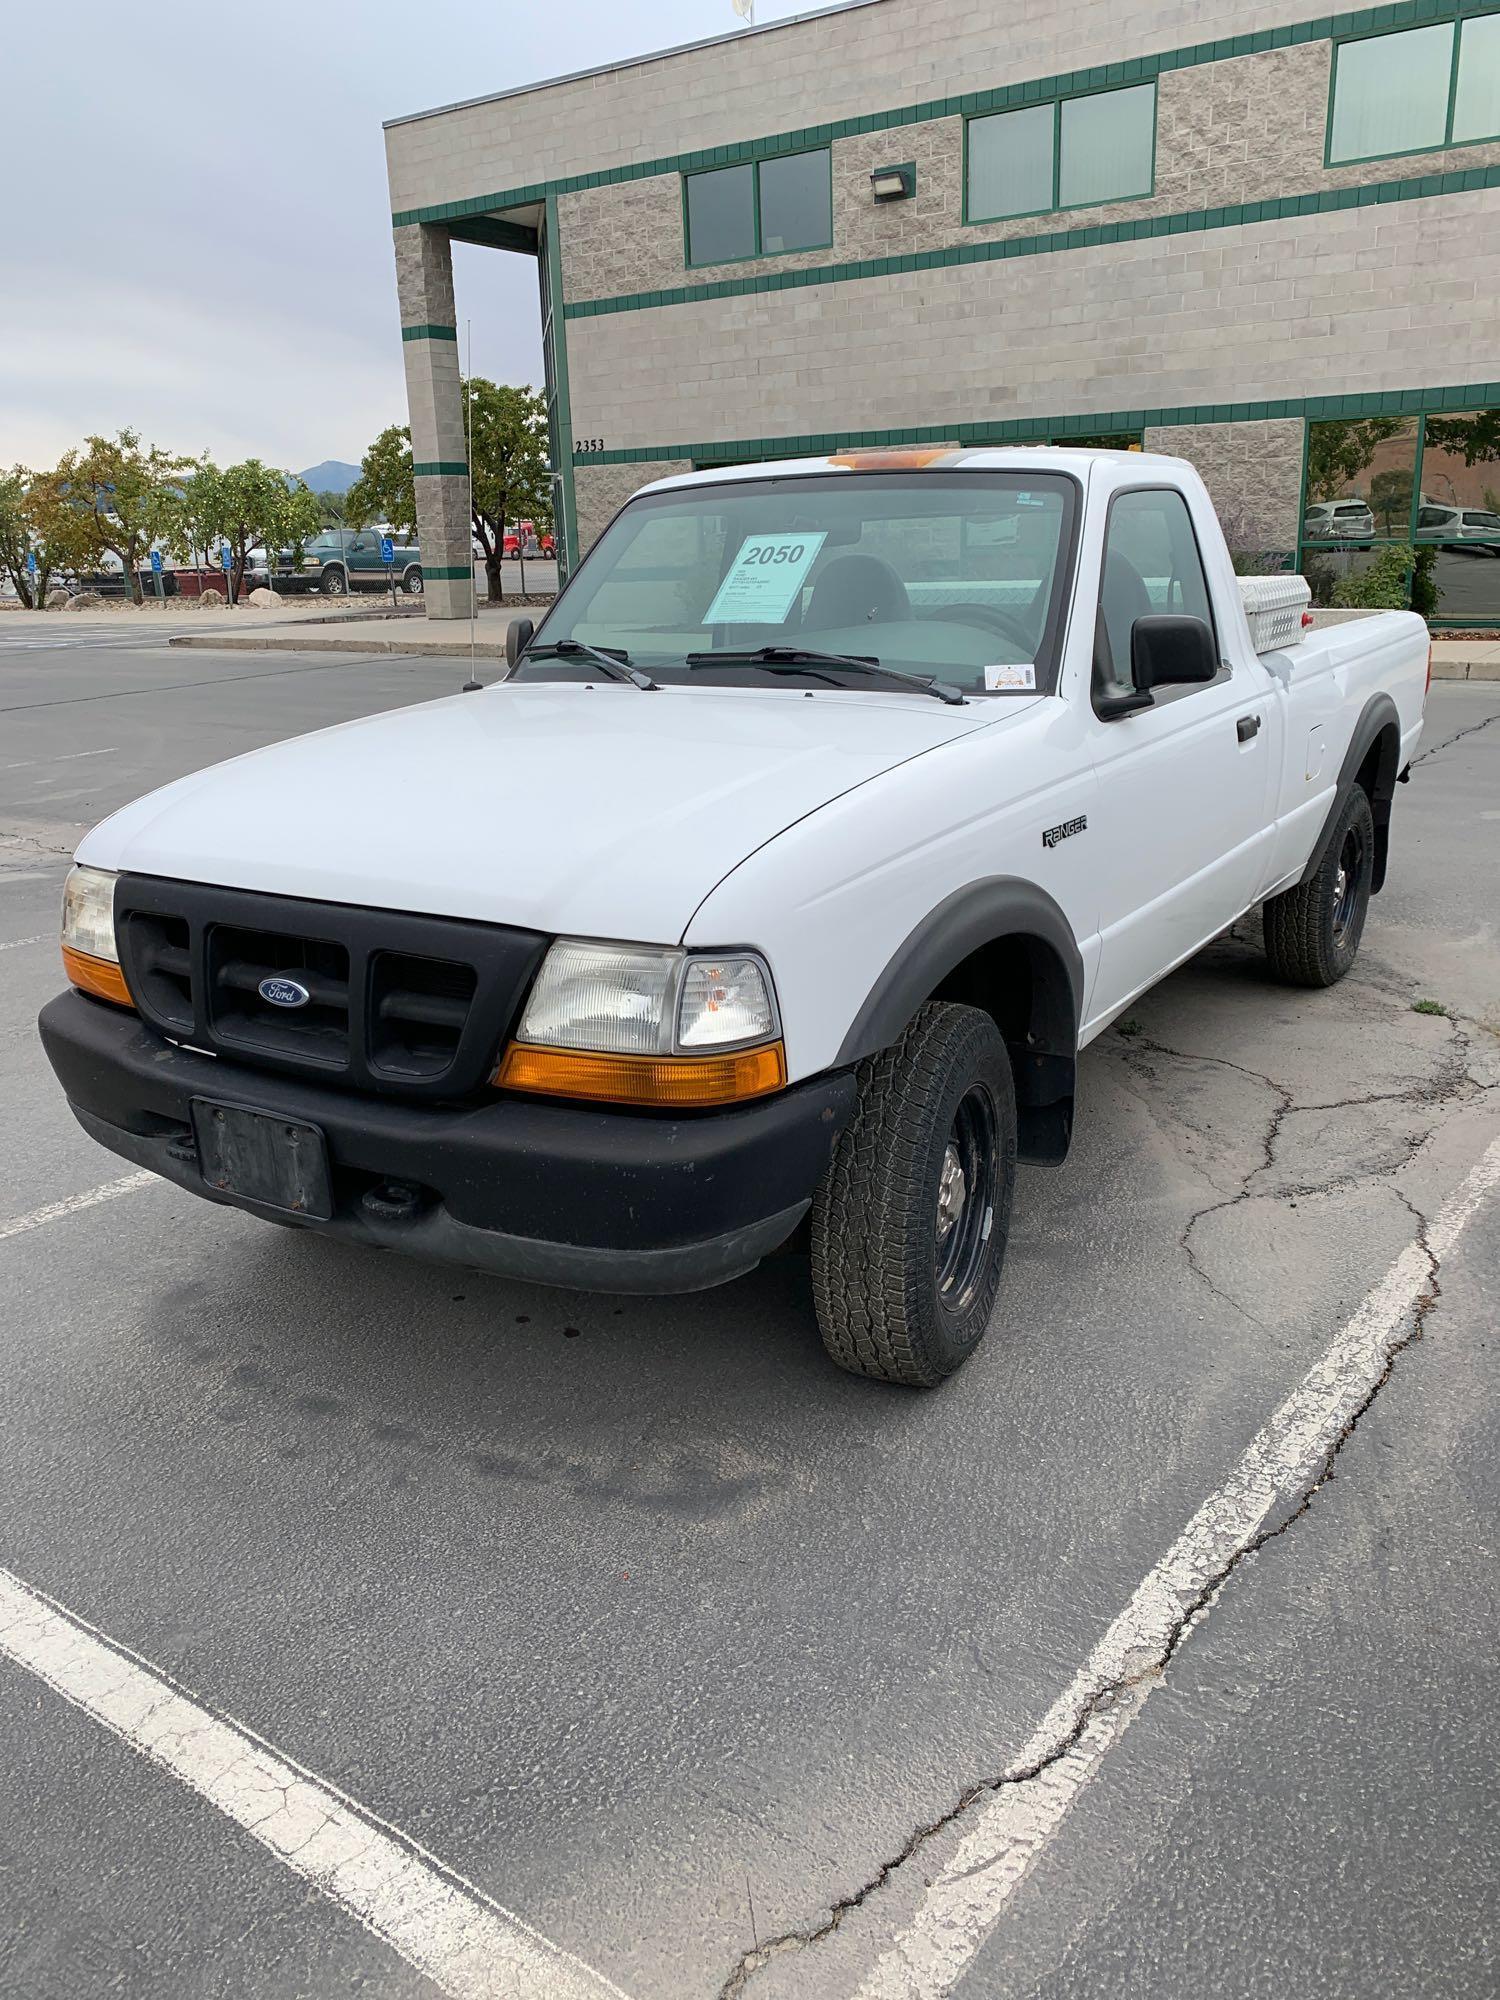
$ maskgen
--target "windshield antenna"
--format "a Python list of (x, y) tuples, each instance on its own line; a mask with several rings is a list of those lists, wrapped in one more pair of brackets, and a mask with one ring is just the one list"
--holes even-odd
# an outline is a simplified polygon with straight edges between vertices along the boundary
[(473, 389), (472, 356), (472, 317), (466, 317), (467, 357), (467, 372), (464, 382), (464, 394), (466, 429), (466, 453), (468, 473), (468, 500), (466, 520), (466, 537), (470, 546), (468, 573), (470, 593), (470, 674), (461, 691), (481, 691), (482, 684), (477, 680), (476, 646), (477, 597), (474, 578), (473, 545), (473, 458), (472, 425)]

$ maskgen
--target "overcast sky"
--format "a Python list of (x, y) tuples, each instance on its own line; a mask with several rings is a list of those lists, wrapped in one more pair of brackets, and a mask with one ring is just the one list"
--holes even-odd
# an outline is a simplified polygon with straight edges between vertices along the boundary
[[(379, 428), (406, 419), (381, 120), (741, 27), (729, 0), (331, 0), (269, 0), (254, 9), (173, 4), (122, 10), (114, 0), (59, 0), (11, 50), (0, 117), (0, 168), (11, 203), (0, 264), (0, 463), (45, 467), (86, 434), (134, 426), (151, 442), (228, 461), (252, 455), (295, 471), (332, 457), (357, 462)], [(504, 380), (541, 382), (534, 266), (529, 261), (455, 245), (459, 317), (472, 316), (475, 372)], [(756, 0), (758, 24), (812, 10), (813, 0)]]

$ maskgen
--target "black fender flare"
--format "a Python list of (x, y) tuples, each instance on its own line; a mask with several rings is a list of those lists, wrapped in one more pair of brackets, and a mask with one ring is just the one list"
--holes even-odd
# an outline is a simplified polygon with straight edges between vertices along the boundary
[(1339, 770), (1335, 798), (1297, 886), (1309, 882), (1323, 863), (1338, 820), (1356, 784), (1359, 773), (1373, 747), (1380, 742), (1380, 754), (1371, 791), (1371, 807), (1376, 829), (1371, 890), (1378, 893), (1385, 879), (1389, 842), (1389, 823), (1400, 761), (1400, 715), (1390, 694), (1382, 692), (1371, 696), (1359, 714)]
[(919, 1008), (967, 960), (984, 947), (1017, 940), (1029, 959), (1031, 1005), (1022, 1040), (1007, 1040), (1017, 1091), (1021, 1158), (1052, 1163), (1065, 1157), (1070, 1140), (1079, 1031), (1085, 987), (1083, 962), (1073, 928), (1057, 902), (1036, 884), (1018, 878), (992, 877), (970, 884), (939, 903), (900, 944), (875, 982), (847, 1032), (836, 1059), (837, 1066), (853, 1064), (896, 1041)]

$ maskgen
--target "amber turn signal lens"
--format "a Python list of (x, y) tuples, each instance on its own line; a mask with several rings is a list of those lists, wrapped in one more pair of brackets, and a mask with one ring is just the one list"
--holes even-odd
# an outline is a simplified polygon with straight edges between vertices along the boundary
[(133, 1002), (121, 968), (117, 963), (80, 952), (63, 944), (62, 954), (65, 971), (71, 983), (80, 990), (127, 1008), (133, 1007)]
[(564, 1097), (647, 1107), (700, 1108), (724, 1105), (762, 1096), (781, 1088), (787, 1083), (784, 1045), (779, 1041), (753, 1049), (699, 1057), (645, 1057), (575, 1051), (511, 1042), (492, 1080), (500, 1088)]

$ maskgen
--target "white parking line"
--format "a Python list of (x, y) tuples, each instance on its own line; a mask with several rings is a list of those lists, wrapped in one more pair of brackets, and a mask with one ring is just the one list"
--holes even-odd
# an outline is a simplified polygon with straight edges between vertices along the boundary
[(0, 952), (32, 945), (49, 941), (55, 934), (51, 932), (43, 934), (39, 934), (29, 937), (0, 942)]
[(52, 1222), (131, 1193), (150, 1185), (166, 1185), (157, 1174), (141, 1170), (11, 1219), (0, 1222), (0, 1241), (29, 1232)]
[(234, 1722), (201, 1706), (176, 1683), (4, 1569), (0, 1569), (0, 1651), (232, 1819), (299, 1876), (315, 1886), (454, 2000), (626, 2000), (618, 1987), (542, 1936), (407, 1837)]
[(1001, 1784), (928, 1887), (915, 1913), (857, 1989), (856, 2000), (933, 2000), (952, 1991), (1017, 1888), (1113, 1745), (1120, 1740), (1160, 1677), (1158, 1670), (1183, 1617), (1254, 1539), (1277, 1509), (1299, 1497), (1380, 1380), (1431, 1277), (1431, 1262), (1447, 1255), (1485, 1199), (1500, 1185), (1500, 1144), (1497, 1138), (1441, 1209), (1425, 1236), (1407, 1247), (1250, 1446), (1227, 1481), (1204, 1504), (1160, 1562), (1145, 1577), (1076, 1677), (1048, 1712), (1010, 1768), (1016, 1778), (1052, 1754), (1103, 1691), (1140, 1677), (1115, 1703), (1094, 1714), (1069, 1750), (1026, 1782)]

